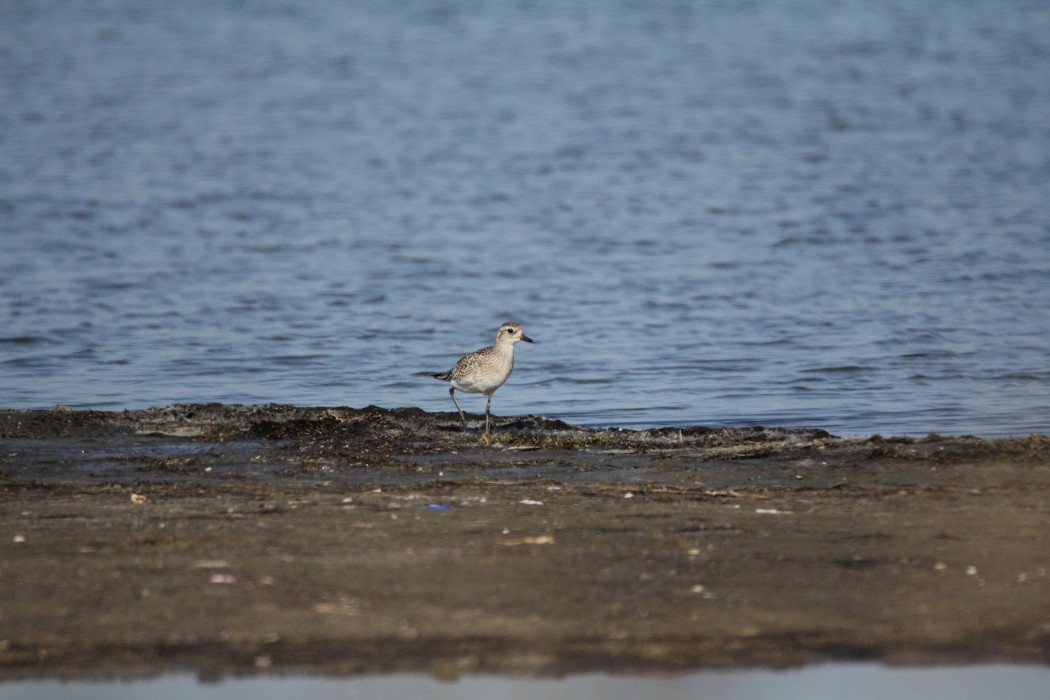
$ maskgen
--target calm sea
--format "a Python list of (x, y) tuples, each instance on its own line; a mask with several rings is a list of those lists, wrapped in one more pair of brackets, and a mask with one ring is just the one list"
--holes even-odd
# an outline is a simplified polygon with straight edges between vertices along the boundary
[[(145, 3), (128, 0), (4, 3), (0, 11), (0, 406), (129, 408), (202, 401), (453, 409), (444, 385), (415, 372), (446, 370), (459, 355), (490, 343), (500, 322), (515, 318), (538, 343), (518, 346), (517, 370), (492, 403), (497, 414), (538, 413), (585, 425), (771, 425), (817, 427), (845, 435), (1050, 432), (1050, 6), (1044, 0), (617, 2), (358, 1)], [(467, 396), (463, 407), (483, 411), (484, 398)]]

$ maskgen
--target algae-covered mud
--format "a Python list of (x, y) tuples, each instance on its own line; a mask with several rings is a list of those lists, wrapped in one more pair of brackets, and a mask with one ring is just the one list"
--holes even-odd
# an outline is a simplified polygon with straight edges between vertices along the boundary
[(586, 430), (534, 416), (497, 419), (491, 440), (459, 427), (458, 415), (406, 410), (212, 405), (177, 405), (139, 412), (0, 410), (0, 677), (134, 675), (189, 669), (210, 677), (230, 674), (300, 672), (343, 674), (421, 669), (444, 678), (477, 671), (555, 675), (586, 671), (666, 671), (746, 665), (784, 666), (829, 659), (872, 659), (896, 663), (969, 662), (983, 659), (1050, 664), (1050, 439), (1043, 436), (989, 440), (966, 437), (841, 439), (820, 431), (765, 429)]

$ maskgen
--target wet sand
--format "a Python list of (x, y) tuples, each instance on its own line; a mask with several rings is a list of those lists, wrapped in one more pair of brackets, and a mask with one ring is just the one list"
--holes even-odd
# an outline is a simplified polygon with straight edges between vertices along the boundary
[(764, 429), (583, 430), (539, 417), (498, 418), (491, 441), (459, 428), (457, 415), (422, 411), (210, 404), (131, 412), (0, 410), (0, 678), (130, 676), (189, 669), (208, 679), (236, 674), (302, 672), (334, 674), (420, 670), (445, 679), (476, 672), (558, 675), (585, 671), (660, 672), (751, 665), (783, 667), (821, 660), (875, 660), (903, 664), (962, 663), (989, 660), (1050, 664), (1050, 439), (1044, 436), (994, 440), (963, 437), (841, 439), (820, 431)]

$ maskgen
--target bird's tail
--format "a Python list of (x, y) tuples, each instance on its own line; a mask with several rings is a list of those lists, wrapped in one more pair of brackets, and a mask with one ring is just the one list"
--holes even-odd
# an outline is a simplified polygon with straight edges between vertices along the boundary
[(439, 380), (446, 381), (450, 380), (451, 375), (451, 371), (447, 372), (430, 374), (429, 376)]

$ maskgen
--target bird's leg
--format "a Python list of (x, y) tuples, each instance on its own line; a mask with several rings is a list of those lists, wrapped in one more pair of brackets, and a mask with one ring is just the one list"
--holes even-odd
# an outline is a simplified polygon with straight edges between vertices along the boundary
[(488, 393), (487, 397), (486, 410), (486, 424), (485, 429), (486, 435), (490, 434), (491, 402), (492, 395)]
[(463, 428), (465, 429), (466, 425), (465, 416), (454, 395), (455, 387), (450, 387), (449, 392), (452, 399), (460, 415)]

